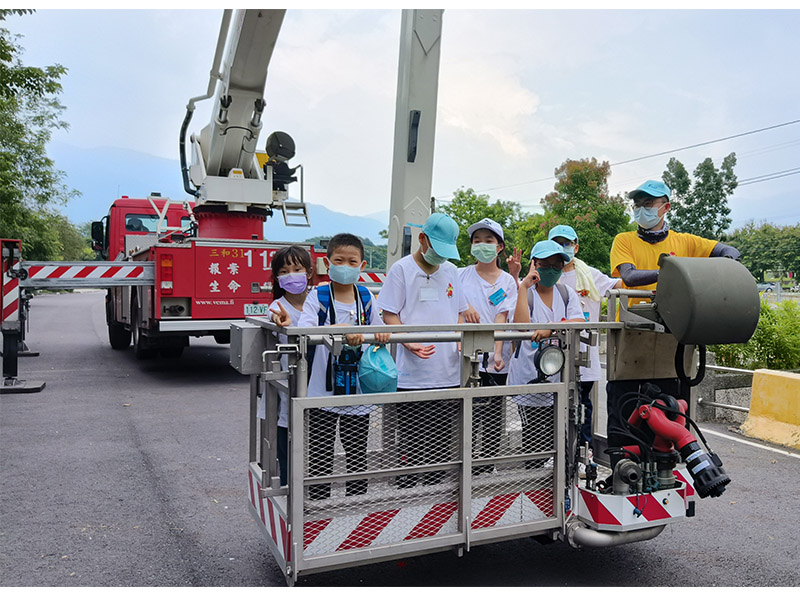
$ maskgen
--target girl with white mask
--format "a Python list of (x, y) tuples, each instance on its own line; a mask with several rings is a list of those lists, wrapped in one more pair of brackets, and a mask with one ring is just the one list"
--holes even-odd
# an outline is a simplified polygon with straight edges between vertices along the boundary
[[(471, 254), (476, 260), (475, 264), (458, 270), (462, 290), (470, 306), (479, 316), (481, 323), (507, 323), (516, 306), (517, 279), (500, 268), (500, 257), (505, 249), (503, 228), (492, 219), (486, 218), (468, 227), (471, 245)], [(473, 448), (480, 451), (475, 459), (490, 458), (499, 454), (504, 399), (501, 395), (475, 399), (473, 410)], [(482, 386), (488, 387), (506, 384), (511, 350), (511, 343), (496, 342), (493, 352), (485, 354), (481, 360), (479, 374)], [(493, 465), (482, 464), (472, 468), (475, 473), (491, 472)], [(482, 441), (479, 448), (475, 447), (480, 430)]]

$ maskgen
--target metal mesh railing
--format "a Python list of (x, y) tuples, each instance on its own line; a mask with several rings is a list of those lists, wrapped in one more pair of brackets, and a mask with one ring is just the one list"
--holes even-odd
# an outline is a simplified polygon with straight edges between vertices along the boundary
[[(555, 410), (553, 393), (436, 399), (435, 390), (396, 394), (403, 399), (380, 405), (327, 406), (303, 409), (303, 474), (304, 556), (311, 557), (360, 548), (366, 548), (457, 533), (466, 521), (473, 531), (554, 517)], [(471, 464), (469, 510), (463, 515), (458, 508), (463, 491), (464, 444), (465, 433), (473, 442), (467, 446)], [(465, 403), (471, 403), (469, 432), (465, 432)]]

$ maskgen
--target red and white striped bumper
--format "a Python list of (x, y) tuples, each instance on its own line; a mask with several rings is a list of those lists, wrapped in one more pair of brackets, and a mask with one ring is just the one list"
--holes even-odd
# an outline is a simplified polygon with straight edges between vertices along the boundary
[[(409, 506), (399, 509), (306, 522), (304, 526), (304, 556), (324, 555), (347, 550), (370, 548), (441, 535), (458, 533), (458, 502)], [(552, 490), (533, 490), (522, 493), (512, 493), (492, 497), (474, 498), (471, 505), (473, 518), (471, 525), (472, 530), (539, 521), (551, 517), (553, 512)]]
[(578, 487), (577, 500), (574, 513), (592, 528), (602, 531), (628, 531), (680, 521), (686, 518), (689, 502), (693, 501), (695, 493), (685, 469), (679, 469), (674, 472), (681, 485), (678, 488), (634, 495), (623, 495), (604, 494)]
[(265, 532), (274, 544), (274, 551), (278, 553), (275, 558), (280, 557), (283, 561), (287, 565), (291, 557), (287, 514), (285, 497), (281, 496), (275, 497), (262, 498), (259, 492), (259, 482), (251, 470), (249, 472), (249, 495), (251, 504), (258, 515)]
[[(408, 541), (458, 533), (458, 502), (413, 505), (391, 510), (357, 514), (305, 522), (303, 528), (303, 555), (307, 557), (327, 555), (348, 550), (373, 548)], [(552, 517), (554, 512), (552, 489), (543, 489), (473, 499), (471, 529), (476, 530), (539, 521)], [(283, 561), (288, 561), (291, 555), (284, 496), (261, 498), (258, 492), (258, 479), (249, 471), (250, 502)]]

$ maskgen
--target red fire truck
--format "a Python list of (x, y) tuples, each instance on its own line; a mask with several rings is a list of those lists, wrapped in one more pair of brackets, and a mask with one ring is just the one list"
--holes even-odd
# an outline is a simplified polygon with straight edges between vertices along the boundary
[[(95, 247), (105, 259), (142, 265), (148, 272), (138, 285), (121, 285), (109, 288), (106, 298), (106, 316), (111, 347), (118, 350), (127, 349), (132, 341), (136, 358), (150, 358), (158, 354), (171, 357), (180, 356), (192, 336), (213, 336), (218, 343), (229, 343), (231, 322), (249, 315), (266, 315), (272, 298), (270, 265), (274, 253), (288, 244), (263, 241), (262, 226), (265, 216), (255, 209), (233, 218), (219, 211), (195, 211), (195, 202), (176, 202), (157, 196), (141, 199), (124, 196), (112, 202), (108, 216), (93, 224), (92, 233)], [(323, 255), (310, 244), (300, 244), (308, 249), (315, 261)], [(237, 227), (223, 229), (218, 221), (237, 221)], [(198, 237), (199, 228), (210, 231)]]

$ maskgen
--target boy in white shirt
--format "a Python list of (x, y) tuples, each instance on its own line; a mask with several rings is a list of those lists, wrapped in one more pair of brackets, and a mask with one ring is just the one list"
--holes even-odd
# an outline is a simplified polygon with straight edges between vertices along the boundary
[[(585, 321), (598, 322), (600, 318), (601, 300), (609, 290), (622, 287), (622, 280), (609, 277), (597, 269), (588, 265), (576, 257), (579, 249), (578, 237), (572, 226), (558, 225), (549, 231), (548, 238), (561, 246), (570, 259), (564, 266), (560, 282), (575, 290), (580, 299)], [(602, 378), (599, 353), (599, 345), (589, 347), (590, 367), (580, 367), (581, 401), (585, 408), (584, 412), (585, 420), (580, 432), (580, 443), (592, 445), (592, 419), (593, 409), (591, 399), (591, 393), (594, 383)], [(581, 351), (586, 351), (587, 347), (581, 343)]]
[[(325, 261), (331, 281), (329, 285), (322, 284), (308, 294), (298, 324), (301, 328), (324, 325), (383, 325), (369, 289), (355, 285), (366, 264), (362, 241), (350, 234), (338, 234), (329, 241)], [(367, 440), (370, 412), (375, 408), (373, 404), (312, 409), (308, 413), (308, 471), (311, 478), (332, 474), (337, 423), (339, 428), (339, 436), (344, 449), (347, 472), (362, 472), (367, 470)], [(318, 344), (314, 352), (307, 392), (308, 398), (333, 395), (337, 390), (336, 379), (338, 371), (327, 347)], [(330, 483), (309, 485), (309, 497), (312, 501), (330, 497)], [(367, 480), (346, 481), (346, 495), (363, 494), (367, 492)], [(363, 342), (363, 334), (347, 334), (346, 341), (349, 346), (360, 349)], [(389, 334), (375, 334), (379, 344), (388, 342)]]
[[(460, 323), (467, 320), (465, 314), (469, 307), (463, 295), (456, 267), (446, 259), (460, 259), (456, 244), (459, 227), (452, 218), (441, 213), (433, 213), (426, 221), (419, 236), (419, 247), (416, 252), (397, 261), (390, 269), (378, 297), (378, 302), (386, 325), (414, 325)], [(397, 409), (401, 454), (405, 458), (405, 466), (444, 462), (448, 461), (457, 404), (453, 401), (433, 400), (416, 403), (399, 403)], [(407, 343), (397, 347), (398, 391), (423, 390), (459, 387), (461, 383), (460, 355), (455, 342), (424, 345), (420, 343)], [(443, 471), (420, 474), (411, 474), (399, 479), (400, 487), (414, 487), (422, 475), (423, 484), (436, 484), (445, 476)]]

